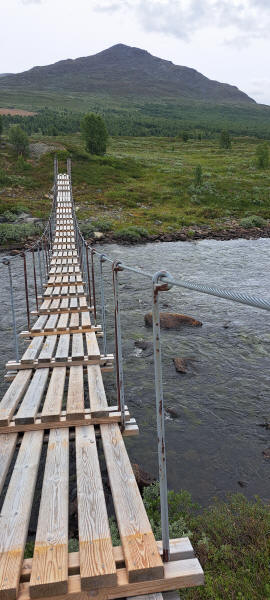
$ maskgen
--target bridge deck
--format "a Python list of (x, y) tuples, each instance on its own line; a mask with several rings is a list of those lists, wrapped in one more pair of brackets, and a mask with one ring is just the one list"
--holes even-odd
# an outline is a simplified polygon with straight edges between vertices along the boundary
[[(59, 175), (56, 211), (56, 228), (49, 277), (38, 313), (38, 318), (31, 330), (22, 334), (33, 338), (19, 362), (10, 361), (6, 366), (13, 380), (0, 404), (0, 491), (4, 494), (0, 522), (0, 600), (6, 600), (51, 597), (74, 600), (85, 599), (92, 595), (110, 599), (158, 592), (203, 584), (203, 572), (187, 538), (172, 541), (172, 562), (163, 564), (161, 557), (161, 544), (155, 541), (122, 437), (137, 433), (137, 427), (126, 406), (126, 428), (122, 435), (119, 425), (120, 417), (118, 407), (108, 406), (102, 378), (102, 369), (112, 369), (112, 355), (102, 356), (97, 341), (100, 327), (93, 327), (84, 288), (76, 244), (68, 175)], [(69, 491), (70, 470), (69, 453), (75, 439), (76, 461), (76, 509), (78, 516), (79, 553), (68, 553), (68, 527), (71, 498)], [(101, 473), (101, 466), (107, 471), (121, 542), (120, 548), (112, 546), (105, 493)], [(39, 506), (33, 558), (24, 561), (24, 554), (37, 482), (42, 489)]]

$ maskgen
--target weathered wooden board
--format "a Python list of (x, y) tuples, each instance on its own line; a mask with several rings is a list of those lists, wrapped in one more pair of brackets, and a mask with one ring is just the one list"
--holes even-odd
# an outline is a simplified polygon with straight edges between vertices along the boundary
[(94, 427), (90, 426), (76, 427), (76, 457), (77, 481), (79, 532), (80, 556), (80, 572), (82, 589), (90, 589), (101, 588), (116, 585), (117, 580), (115, 563), (105, 500), (96, 445)]
[(0, 598), (6, 600), (15, 600), (17, 595), (27, 533), (37, 473), (43, 438), (43, 432), (39, 431), (25, 433), (23, 439), (13, 471), (1, 513), (0, 524)]
[(68, 585), (68, 501), (69, 479), (69, 434), (68, 429), (55, 429), (50, 431), (43, 485), (35, 543), (30, 584), (30, 596), (35, 598), (67, 593)]
[(124, 553), (129, 582), (133, 582), (141, 580), (160, 579), (164, 577), (164, 568), (159, 554), (157, 550), (154, 537), (136, 481), (120, 430), (118, 425), (101, 425), (101, 435), (110, 483), (117, 519), (118, 526)]
[(16, 409), (28, 386), (31, 378), (32, 373), (32, 369), (19, 371), (15, 378), (9, 387), (2, 400), (0, 404), (0, 426), (8, 425)]

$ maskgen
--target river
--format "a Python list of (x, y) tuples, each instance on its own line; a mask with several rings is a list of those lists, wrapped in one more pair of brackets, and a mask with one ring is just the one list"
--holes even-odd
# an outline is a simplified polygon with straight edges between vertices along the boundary
[[(250, 498), (256, 495), (269, 502), (270, 488), (270, 464), (262, 453), (270, 444), (270, 431), (260, 426), (266, 420), (270, 421), (269, 394), (270, 375), (269, 370), (270, 343), (269, 316), (267, 312), (187, 290), (174, 288), (161, 294), (161, 309), (190, 315), (202, 321), (204, 326), (196, 328), (184, 327), (180, 331), (162, 330), (163, 373), (165, 406), (174, 408), (178, 416), (174, 419), (166, 413), (166, 435), (168, 482), (170, 489), (189, 489), (194, 500), (205, 506), (216, 496), (225, 497), (227, 493), (240, 491)], [(243, 291), (269, 299), (270, 282), (268, 272), (270, 260), (270, 239), (246, 240), (240, 239), (228, 241), (207, 240), (196, 242), (157, 243), (140, 246), (122, 246), (106, 244), (100, 247), (104, 252), (129, 264), (153, 272), (162, 269), (168, 269), (175, 277)], [(144, 314), (151, 310), (151, 285), (149, 281), (134, 274), (120, 273), (120, 301), (121, 305), (126, 402), (140, 429), (140, 435), (126, 440), (131, 459), (153, 475), (157, 476), (157, 450), (155, 416), (154, 367), (151, 347), (141, 351), (134, 343), (140, 338), (152, 342), (152, 332), (144, 326)], [(1, 265), (0, 272), (1, 297), (0, 340), (1, 396), (6, 386), (2, 379), (5, 361), (13, 357), (7, 269)], [(16, 258), (13, 263), (14, 285), (16, 298), (18, 329), (27, 328), (22, 308), (24, 301), (22, 259)], [(109, 351), (113, 351), (113, 303), (111, 287), (111, 266), (105, 266), (105, 291), (107, 308)], [(175, 372), (173, 357), (189, 357), (188, 371), (185, 375)], [(113, 373), (104, 375), (108, 397), (114, 404), (116, 397)], [(20, 342), (21, 352), (26, 342)]]

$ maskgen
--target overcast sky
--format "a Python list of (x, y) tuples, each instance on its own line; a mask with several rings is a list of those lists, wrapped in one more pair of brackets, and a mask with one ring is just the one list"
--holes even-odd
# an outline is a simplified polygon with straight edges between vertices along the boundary
[(119, 42), (144, 49), (155, 55), (172, 61), (176, 64), (194, 68), (210, 78), (235, 85), (261, 103), (270, 104), (270, 75), (269, 68), (270, 46), (270, 0), (1, 0), (0, 73), (23, 71), (36, 65), (45, 65), (67, 58), (75, 58), (96, 53)]

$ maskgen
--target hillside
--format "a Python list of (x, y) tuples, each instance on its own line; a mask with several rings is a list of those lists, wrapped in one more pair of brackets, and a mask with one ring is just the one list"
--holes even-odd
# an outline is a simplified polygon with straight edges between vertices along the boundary
[(81, 58), (64, 60), (48, 66), (36, 67), (22, 73), (4, 76), (0, 77), (0, 90), (36, 91), (79, 92), (123, 98), (146, 98), (189, 99), (219, 103), (246, 104), (255, 104), (254, 100), (234, 86), (211, 80), (193, 69), (183, 66), (178, 66), (169, 61), (155, 57), (146, 51), (121, 44), (117, 45), (91, 56)]

